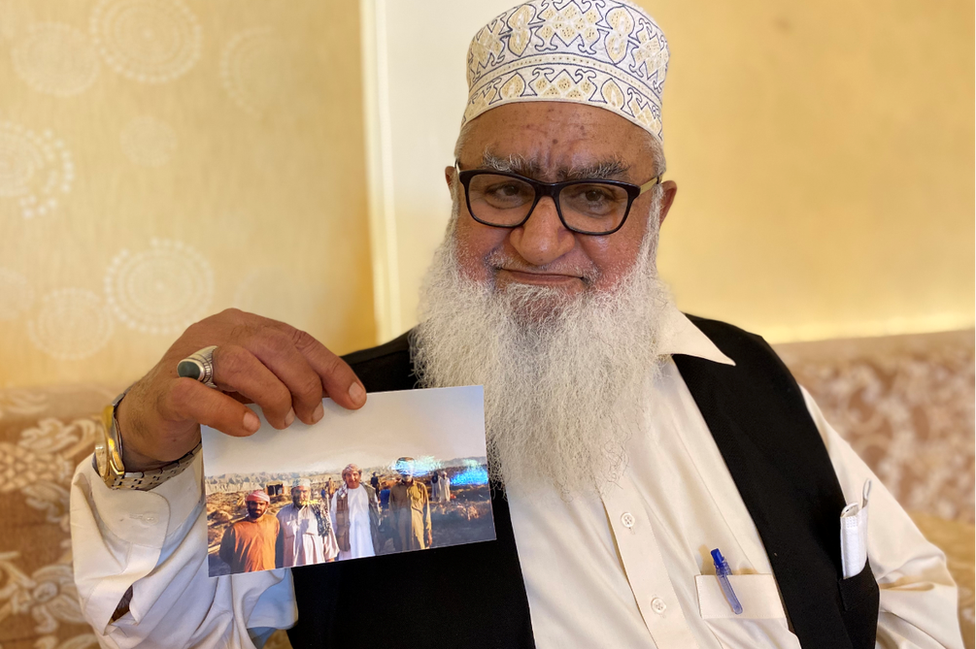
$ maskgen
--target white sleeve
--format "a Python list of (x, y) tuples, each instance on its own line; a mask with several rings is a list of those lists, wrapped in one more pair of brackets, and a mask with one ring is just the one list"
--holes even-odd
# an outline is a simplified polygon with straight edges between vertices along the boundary
[[(121, 649), (140, 646), (212, 648), (225, 647), (254, 647), (247, 628), (289, 628), (298, 618), (290, 571), (280, 570), (215, 577), (208, 577), (206, 514), (202, 488), (202, 460), (199, 456), (185, 472), (150, 491), (110, 490), (96, 473), (89, 456), (77, 468), (71, 484), (71, 530), (75, 578), (84, 617), (91, 624), (102, 647)], [(131, 585), (133, 593), (128, 612), (114, 623), (110, 622), (119, 602)]]
[(964, 649), (957, 609), (957, 590), (947, 568), (944, 553), (925, 539), (912, 520), (887, 489), (840, 435), (828, 424), (811, 396), (804, 389), (803, 394), (809, 411), (823, 438), (847, 502), (859, 502), (865, 480), (872, 480), (868, 511), (867, 553), (870, 566), (880, 587), (880, 611), (877, 638), (878, 648)]

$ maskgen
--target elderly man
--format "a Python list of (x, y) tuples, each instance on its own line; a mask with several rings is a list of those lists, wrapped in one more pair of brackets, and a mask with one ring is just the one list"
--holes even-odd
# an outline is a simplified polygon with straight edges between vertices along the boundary
[(379, 508), (376, 493), (372, 486), (361, 483), (362, 472), (356, 464), (349, 464), (341, 471), (344, 484), (333, 496), (331, 504), (331, 515), (339, 549), (338, 560), (342, 560), (375, 556), (379, 550)]
[(280, 542), (283, 567), (301, 566), (327, 562), (334, 560), (338, 553), (338, 547), (329, 514), (327, 502), (311, 503), (311, 482), (307, 479), (299, 479), (294, 482), (291, 491), (292, 503), (279, 510), (277, 517), (280, 524)]
[[(82, 463), (72, 486), (76, 580), (86, 616), (108, 646), (247, 646), (271, 627), (286, 627), (296, 648), (340, 645), (505, 647), (784, 648), (962, 647), (953, 585), (940, 552), (925, 541), (889, 492), (876, 482), (870, 501), (870, 527), (860, 534), (869, 557), (852, 576), (841, 556), (839, 515), (873, 477), (760, 338), (720, 322), (686, 317), (672, 305), (654, 267), (660, 228), (676, 195), (676, 184), (663, 178), (661, 99), (669, 53), (664, 35), (647, 13), (625, 1), (531, 0), (498, 16), (474, 36), (467, 58), (469, 95), (453, 163), (444, 172), (455, 205), (450, 225), (425, 283), (421, 326), (387, 345), (338, 359), (310, 336), (281, 323), (231, 310), (190, 326), (151, 372), (116, 402), (117, 421), (106, 434), (123, 440), (123, 463)], [(321, 420), (323, 392), (345, 408), (361, 408), (369, 391), (423, 387), (483, 384), (496, 541), (295, 570), (291, 576), (274, 573), (207, 580), (200, 539), (187, 533), (199, 511), (200, 462), (192, 458), (202, 423), (239, 437), (257, 430), (258, 418), (229, 393), (256, 401), (275, 428)], [(388, 607), (379, 625), (361, 605), (377, 591), (406, 592), (425, 607)], [(201, 381), (178, 377), (180, 361), (199, 351)], [(709, 551), (718, 548), (726, 560), (716, 568)], [(149, 494), (125, 489), (155, 483)], [(131, 606), (118, 604), (134, 585)]]
[(390, 488), (389, 507), (396, 551), (420, 550), (429, 548), (432, 543), (432, 533), (430, 509), (430, 500), (426, 486), (422, 483), (414, 479), (414, 458), (401, 457), (397, 461), (395, 467), (401, 479)]
[(232, 524), (225, 532), (221, 540), (218, 555), (229, 566), (232, 573), (268, 570), (276, 568), (276, 545), (279, 534), (279, 521), (273, 516), (264, 516), (270, 504), (270, 498), (264, 490), (254, 490), (245, 497), (246, 514), (244, 518)]

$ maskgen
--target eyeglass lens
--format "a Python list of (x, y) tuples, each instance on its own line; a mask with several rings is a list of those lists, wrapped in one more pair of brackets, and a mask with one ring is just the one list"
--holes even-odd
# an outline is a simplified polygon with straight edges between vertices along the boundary
[[(594, 181), (569, 184), (560, 190), (558, 200), (562, 217), (570, 228), (591, 233), (609, 232), (617, 228), (625, 217), (629, 203), (627, 191), (621, 187)], [(509, 227), (524, 221), (535, 200), (535, 188), (523, 181), (508, 176), (489, 174), (480, 174), (471, 178), (468, 189), (470, 206), (473, 216), (486, 224)]]

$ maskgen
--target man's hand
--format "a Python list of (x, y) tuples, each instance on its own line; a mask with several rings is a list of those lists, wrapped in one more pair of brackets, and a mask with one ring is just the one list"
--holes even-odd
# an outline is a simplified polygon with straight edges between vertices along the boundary
[[(249, 436), (261, 426), (258, 417), (243, 404), (255, 403), (261, 407), (268, 422), (277, 429), (287, 428), (296, 418), (310, 425), (317, 422), (325, 415), (321, 399), (326, 396), (347, 409), (359, 409), (366, 401), (365, 390), (349, 366), (310, 335), (284, 323), (234, 309), (229, 309), (190, 326), (149, 373), (135, 384), (119, 405), (118, 418), (124, 453), (123, 461), (127, 471), (142, 471), (158, 467), (178, 459), (194, 448), (200, 439), (200, 423), (232, 436)], [(178, 361), (209, 345), (217, 345), (213, 357), (215, 390), (193, 379), (177, 377)]]
[(429, 529), (426, 533), (426, 544), (428, 548), (432, 547), (432, 533)]

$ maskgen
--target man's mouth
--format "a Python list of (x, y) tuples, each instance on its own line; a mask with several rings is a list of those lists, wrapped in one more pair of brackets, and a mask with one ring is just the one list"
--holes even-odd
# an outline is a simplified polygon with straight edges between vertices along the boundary
[(500, 268), (496, 272), (496, 276), (504, 282), (514, 282), (533, 285), (544, 286), (558, 286), (572, 284), (578, 282), (586, 283), (586, 280), (580, 275), (550, 271), (534, 271), (516, 269)]

